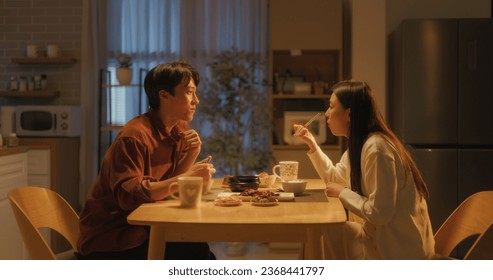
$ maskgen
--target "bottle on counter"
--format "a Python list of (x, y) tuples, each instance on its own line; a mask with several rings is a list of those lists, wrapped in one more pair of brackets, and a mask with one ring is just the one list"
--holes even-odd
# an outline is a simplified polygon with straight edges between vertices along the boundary
[(13, 91), (18, 91), (19, 89), (18, 85), (18, 81), (17, 76), (11, 76), (10, 80), (10, 84), (9, 89)]
[(16, 135), (16, 133), (11, 133), (9, 136), (7, 145), (9, 146), (7, 147), (17, 147), (19, 143), (18, 139)]

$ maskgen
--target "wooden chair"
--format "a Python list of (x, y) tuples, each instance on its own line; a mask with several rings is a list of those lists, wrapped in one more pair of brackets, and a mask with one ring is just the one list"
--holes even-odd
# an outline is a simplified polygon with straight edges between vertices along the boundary
[[(46, 260), (65, 259), (75, 259), (73, 253), (76, 249), (77, 241), (79, 237), (79, 218), (77, 214), (64, 198), (55, 192), (47, 188), (32, 186), (20, 187), (10, 191), (8, 195), (18, 225), (25, 245), (32, 259), (38, 260), (42, 259)], [(52, 249), (39, 230), (42, 228), (49, 228), (61, 234), (70, 244), (74, 251), (65, 252), (55, 255)]]
[(435, 235), (435, 251), (437, 255), (447, 258), (458, 244), (467, 238), (478, 235), (480, 237), (477, 238), (464, 257), (464, 259), (493, 259), (493, 191), (482, 191), (472, 195), (462, 202), (447, 219), (438, 230)]

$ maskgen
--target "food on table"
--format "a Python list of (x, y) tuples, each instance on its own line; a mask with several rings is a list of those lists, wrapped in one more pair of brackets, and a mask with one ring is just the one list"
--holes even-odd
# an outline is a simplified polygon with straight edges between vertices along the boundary
[(233, 197), (221, 197), (223, 198), (218, 198), (215, 200), (215, 204), (221, 206), (234, 206), (239, 205), (242, 203), (241, 200), (238, 199)]
[(260, 195), (269, 196), (279, 196), (279, 194), (278, 193), (274, 193), (270, 191), (262, 191), (251, 189), (246, 189), (240, 193), (240, 196), (253, 196), (251, 197), (258, 196), (262, 196)]
[(269, 194), (259, 194), (261, 195), (257, 195), (252, 198), (251, 202), (256, 203), (273, 203), (277, 202), (277, 199), (271, 195)]

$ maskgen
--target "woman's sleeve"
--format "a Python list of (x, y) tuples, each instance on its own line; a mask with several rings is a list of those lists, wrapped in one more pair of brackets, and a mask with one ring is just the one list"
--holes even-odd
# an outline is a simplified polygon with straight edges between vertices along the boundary
[(334, 182), (344, 186), (349, 186), (348, 180), (349, 176), (348, 175), (349, 170), (348, 168), (347, 152), (345, 152), (341, 158), (340, 162), (334, 165), (330, 158), (318, 147), (313, 153), (308, 153), (308, 156), (317, 172), (322, 180), (327, 184), (329, 182)]
[(146, 170), (145, 167), (148, 163), (147, 156), (149, 152), (147, 148), (144, 144), (133, 138), (122, 138), (112, 143), (114, 150), (113, 157), (111, 161), (112, 166), (108, 181), (113, 192), (121, 208), (130, 211), (134, 209), (143, 203), (152, 202), (149, 191), (141, 184), (143, 180), (156, 181), (158, 180), (145, 175)]
[(377, 145), (372, 145), (366, 151), (362, 151), (362, 179), (363, 189), (367, 197), (362, 196), (355, 192), (348, 189), (343, 190), (339, 197), (344, 206), (353, 213), (374, 224), (386, 224), (394, 215), (396, 211), (397, 180), (395, 164), (395, 158), (390, 148)]

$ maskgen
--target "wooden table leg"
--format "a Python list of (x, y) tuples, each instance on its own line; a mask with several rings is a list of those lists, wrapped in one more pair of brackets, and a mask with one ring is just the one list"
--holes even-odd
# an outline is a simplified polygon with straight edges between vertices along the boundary
[(304, 245), (304, 253), (305, 259), (310, 260), (322, 260), (324, 259), (323, 242), (323, 238), (321, 230), (318, 228), (308, 228), (306, 233), (307, 235), (307, 240), (305, 244)]
[(151, 260), (163, 260), (164, 258), (165, 246), (165, 228), (163, 227), (155, 226), (151, 226), (150, 229), (149, 245), (148, 252), (148, 259)]

